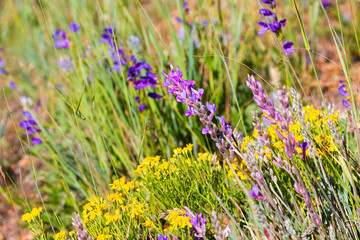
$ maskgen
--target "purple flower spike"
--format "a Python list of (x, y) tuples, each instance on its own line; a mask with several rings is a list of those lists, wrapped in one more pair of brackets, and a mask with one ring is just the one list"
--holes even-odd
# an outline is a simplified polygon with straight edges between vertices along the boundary
[(283, 46), (285, 55), (287, 55), (287, 56), (291, 54), (291, 53), (295, 53), (296, 51), (297, 50), (293, 49), (293, 45), (295, 45), (291, 42), (287, 41), (286, 40)]
[(350, 109), (351, 107), (351, 106), (347, 100), (343, 99), (342, 102), (343, 106), (346, 108)]
[(148, 92), (148, 96), (155, 99), (163, 98), (163, 96), (159, 94), (150, 92), (149, 94)]
[(31, 143), (30, 146), (32, 146), (42, 144), (42, 140), (40, 138), (36, 137), (32, 137), (31, 139)]
[(258, 186), (254, 183), (252, 188), (249, 192), (250, 196), (259, 200), (261, 201), (265, 200), (263, 199), (265, 198), (259, 195), (259, 190)]
[(74, 22), (70, 24), (69, 27), (70, 32), (73, 32), (74, 33), (80, 30), (80, 26), (76, 23)]
[(139, 107), (139, 111), (141, 112), (145, 110), (146, 106), (145, 104), (141, 104)]

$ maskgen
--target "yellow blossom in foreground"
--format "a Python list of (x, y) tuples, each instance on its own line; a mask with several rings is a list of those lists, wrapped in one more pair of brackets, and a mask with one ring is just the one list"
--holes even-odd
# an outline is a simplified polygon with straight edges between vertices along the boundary
[(134, 187), (133, 185), (134, 181), (132, 181), (126, 182), (125, 177), (123, 177), (119, 179), (114, 181), (111, 185), (110, 183), (111, 190), (112, 189), (119, 191), (120, 191), (126, 194), (127, 193), (131, 190), (130, 189)]
[(66, 238), (66, 232), (63, 230), (61, 231), (54, 236), (54, 240), (65, 240)]
[(171, 226), (168, 229), (168, 230), (173, 231), (173, 230), (182, 229), (186, 227), (190, 227), (192, 226), (190, 223), (191, 218), (186, 216), (186, 212), (182, 210), (171, 210), (167, 218), (170, 223)]
[(102, 240), (111, 239), (112, 237), (113, 236), (109, 235), (102, 234), (100, 235), (95, 239), (98, 240)]
[(241, 149), (243, 152), (246, 148), (249, 142), (253, 142), (253, 138), (252, 138), (248, 136), (244, 137), (244, 139), (241, 145)]
[(39, 216), (42, 211), (42, 207), (38, 207), (40, 208), (33, 208), (31, 212), (30, 213), (26, 213), (23, 215), (21, 220), (25, 222), (26, 220), (29, 223), (34, 220), (37, 216)]

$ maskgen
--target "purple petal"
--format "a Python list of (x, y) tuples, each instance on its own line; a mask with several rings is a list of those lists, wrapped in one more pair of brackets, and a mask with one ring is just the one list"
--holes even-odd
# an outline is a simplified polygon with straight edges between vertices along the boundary
[(149, 94), (148, 92), (148, 96), (155, 99), (163, 98), (163, 96), (159, 94), (150, 92)]
[(31, 142), (30, 146), (32, 146), (37, 145), (42, 143), (42, 140), (40, 138), (36, 137), (33, 137), (31, 138)]

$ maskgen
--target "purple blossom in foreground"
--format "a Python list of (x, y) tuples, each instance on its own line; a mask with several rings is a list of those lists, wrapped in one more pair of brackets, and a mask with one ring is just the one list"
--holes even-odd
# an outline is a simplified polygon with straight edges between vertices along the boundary
[(62, 30), (61, 29), (57, 29), (53, 35), (52, 36), (52, 37), (54, 41), (55, 48), (69, 48), (70, 46), (70, 41), (67, 37), (66, 33)]
[(84, 226), (81, 218), (79, 214), (75, 213), (74, 214), (74, 218), (72, 220), (72, 225), (74, 226), (77, 236), (77, 240), (92, 240), (89, 235), (88, 235), (86, 230)]
[[(177, 66), (176, 72), (171, 65), (169, 73), (164, 72), (165, 79), (163, 85), (166, 88), (168, 88), (168, 93), (175, 95), (178, 102), (185, 102), (188, 106), (188, 111), (186, 111), (185, 116), (197, 115), (202, 123), (204, 124), (204, 128), (202, 130), (202, 134), (210, 134), (211, 138), (216, 144), (221, 154), (226, 155), (228, 150), (232, 158), (233, 156), (233, 150), (230, 145), (226, 145), (224, 141), (217, 137), (218, 132), (230, 139), (233, 132), (230, 126), (225, 123), (225, 118), (216, 116), (222, 126), (219, 130), (215, 123), (211, 122), (215, 113), (216, 109), (215, 105), (208, 103), (206, 108), (201, 102), (201, 98), (204, 94), (204, 90), (200, 88), (196, 90), (195, 88), (195, 81), (191, 80), (186, 80), (182, 78), (183, 74)], [(207, 107), (210, 113), (208, 116)]]
[(205, 237), (206, 229), (206, 224), (207, 220), (205, 216), (203, 217), (202, 218), (202, 213), (199, 213), (195, 215), (188, 207), (184, 206), (184, 208), (187, 214), (185, 214), (191, 218), (190, 223), (192, 226), (193, 227), (190, 233), (190, 235), (194, 235), (195, 239), (199, 240), (203, 240), (204, 235)]
[(250, 196), (259, 200), (261, 201), (265, 200), (263, 199), (265, 198), (259, 195), (259, 190), (258, 186), (254, 183), (252, 188), (249, 192)]
[(289, 55), (292, 53), (295, 53), (296, 51), (297, 50), (293, 49), (293, 45), (295, 45), (291, 42), (287, 41), (286, 40), (283, 46), (284, 52), (284, 54), (288, 56)]
[(80, 26), (76, 23), (74, 22), (70, 24), (69, 27), (70, 32), (73, 32), (74, 33), (80, 30)]

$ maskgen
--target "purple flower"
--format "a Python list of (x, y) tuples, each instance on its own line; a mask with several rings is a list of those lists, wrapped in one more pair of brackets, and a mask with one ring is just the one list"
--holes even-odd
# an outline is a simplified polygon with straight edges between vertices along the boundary
[(202, 213), (199, 213), (195, 215), (188, 207), (184, 206), (184, 208), (187, 214), (185, 214), (191, 218), (190, 223), (191, 224), (193, 228), (190, 233), (192, 235), (194, 235), (195, 239), (202, 239), (203, 236), (204, 238), (206, 231), (206, 224), (207, 220), (205, 216), (203, 217), (202, 218)]
[(182, 22), (181, 18), (177, 17), (176, 16), (175, 20), (177, 23), (181, 23)]
[(268, 29), (269, 31), (269, 25), (267, 23), (260, 21), (259, 20), (259, 24), (262, 28), (258, 32), (257, 34), (262, 35), (266, 33), (267, 31)]
[(140, 100), (139, 96), (135, 96), (135, 101), (139, 103), (140, 101)]
[(127, 44), (129, 45), (133, 45), (137, 47), (138, 48), (140, 48), (140, 41), (138, 37), (134, 35), (131, 35), (129, 39), (127, 39)]
[(73, 70), (73, 65), (72, 60), (70, 56), (65, 56), (67, 57), (60, 57), (59, 62), (58, 60), (58, 64), (62, 69), (64, 73), (65, 71), (65, 73), (70, 71)]
[(296, 51), (296, 50), (292, 48), (294, 44), (292, 42), (286, 41), (285, 42), (283, 46), (285, 55), (287, 55), (287, 56), (291, 54), (291, 53), (295, 53)]
[(345, 90), (348, 90), (346, 89), (346, 85), (341, 85), (338, 89), (338, 90), (340, 94), (341, 95), (345, 97), (349, 97), (349, 93)]
[(12, 80), (9, 85), (10, 88), (14, 90), (16, 89), (16, 85)]
[(328, 0), (322, 0), (322, 4), (324, 8), (327, 8), (331, 6), (330, 1)]
[(307, 142), (303, 142), (302, 144), (297, 143), (297, 144), (302, 150), (302, 158), (305, 159), (306, 157), (306, 152), (308, 144)]
[(55, 48), (68, 48), (70, 47), (70, 43), (69, 39), (68, 39), (66, 34), (63, 30), (59, 29), (58, 28), (52, 36), (53, 40), (54, 38), (54, 42)]
[(254, 198), (259, 199), (261, 201), (265, 200), (263, 199), (265, 198), (259, 195), (259, 190), (258, 186), (254, 183), (252, 188), (249, 192), (250, 196)]
[(269, 7), (275, 7), (276, 4), (274, 0), (262, 0), (262, 2), (269, 5)]
[(347, 100), (343, 99), (342, 102), (343, 106), (349, 109), (351, 108), (351, 106)]
[(163, 96), (159, 94), (151, 92), (147, 94), (149, 95), (148, 96), (155, 99), (163, 98)]
[(157, 237), (157, 240), (168, 240), (168, 237), (166, 235), (162, 235), (159, 233)]
[(32, 137), (31, 139), (31, 143), (30, 146), (38, 145), (42, 143), (42, 140), (40, 138), (36, 137)]
[(260, 9), (259, 11), (259, 15), (260, 14), (264, 16), (273, 16), (274, 20), (275, 19), (277, 18), (275, 13), (274, 13), (267, 9)]
[(145, 110), (146, 106), (145, 104), (140, 104), (139, 107), (139, 111), (141, 112)]
[(83, 224), (83, 222), (79, 214), (75, 213), (74, 214), (74, 218), (72, 220), (72, 225), (74, 226), (77, 236), (77, 240), (92, 240), (89, 235), (88, 235), (86, 230)]
[(76, 23), (74, 22), (70, 24), (69, 27), (70, 32), (73, 32), (74, 33), (80, 30), (80, 26)]
[(2, 75), (6, 74), (5, 68), (4, 70), (5, 65), (4, 61), (2, 61), (1, 57), (0, 60), (0, 75)]
[(23, 116), (26, 118), (32, 118), (32, 115), (27, 111), (23, 111)]

